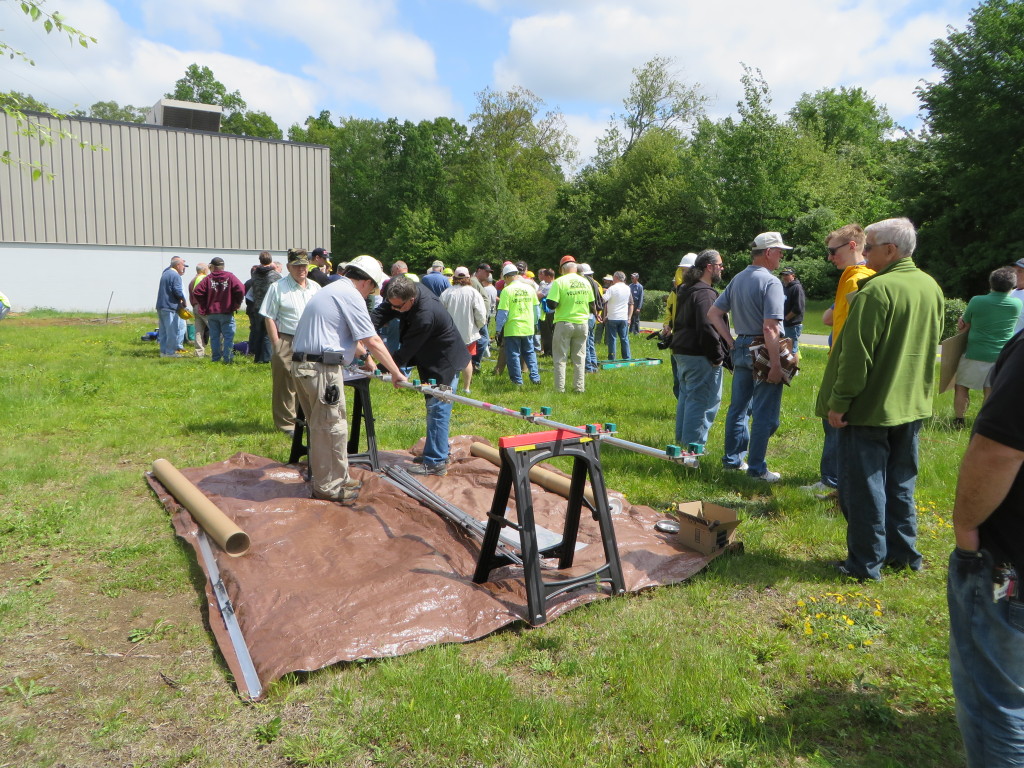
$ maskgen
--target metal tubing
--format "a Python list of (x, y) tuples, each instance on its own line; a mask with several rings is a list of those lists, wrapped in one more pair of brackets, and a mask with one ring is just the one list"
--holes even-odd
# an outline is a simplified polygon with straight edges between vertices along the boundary
[[(458, 403), (523, 420), (539, 425), (559, 429), (579, 435), (592, 437), (606, 444), (677, 464), (682, 463), (682, 459), (690, 455), (682, 452), (677, 456), (670, 455), (667, 451), (621, 439), (607, 432), (588, 432), (586, 428), (562, 423), (528, 412), (518, 411), (459, 395), (450, 390), (423, 384), (416, 385), (410, 382), (404, 382), (400, 386), (406, 388), (413, 389), (447, 402)], [(390, 375), (383, 375), (382, 380), (390, 381)]]

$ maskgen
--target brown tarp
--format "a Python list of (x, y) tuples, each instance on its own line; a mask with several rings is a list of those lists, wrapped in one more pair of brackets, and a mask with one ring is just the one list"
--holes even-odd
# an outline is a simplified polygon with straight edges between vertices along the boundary
[[(433, 644), (475, 640), (528, 615), (522, 569), (511, 565), (494, 571), (489, 582), (478, 586), (471, 581), (479, 549), (477, 540), (412, 499), (386, 479), (356, 465), (351, 473), (364, 484), (358, 501), (350, 507), (311, 498), (301, 468), (241, 452), (223, 462), (180, 471), (251, 537), (251, 548), (243, 557), (230, 557), (213, 545), (217, 564), (263, 688), (288, 672), (318, 669), (337, 662), (405, 654)], [(714, 558), (685, 549), (674, 536), (654, 531), (653, 524), (664, 516), (649, 507), (631, 506), (619, 494), (609, 491), (624, 502), (613, 518), (627, 590), (631, 591), (686, 580)], [(498, 474), (497, 466), (469, 455), (469, 444), (479, 438), (455, 437), (448, 476), (420, 478), (427, 487), (477, 519), (486, 520)], [(566, 575), (589, 572), (605, 562), (597, 525), (586, 512), (581, 521), (575, 566)], [(249, 695), (216, 603), (202, 557), (197, 557), (206, 575), (211, 628), (242, 693)], [(171, 515), (175, 532), (198, 551), (197, 527), (190, 514), (150, 475), (147, 480)], [(560, 534), (567, 500), (533, 485), (536, 523)], [(590, 585), (561, 595), (548, 604), (548, 620), (575, 606), (605, 596)], [(409, 452), (381, 452), (381, 464), (409, 462)], [(561, 572), (545, 567), (544, 580), (556, 579)]]

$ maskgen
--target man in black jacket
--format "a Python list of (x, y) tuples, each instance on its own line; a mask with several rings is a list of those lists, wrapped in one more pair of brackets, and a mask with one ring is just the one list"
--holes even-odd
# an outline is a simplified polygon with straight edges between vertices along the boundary
[[(719, 294), (712, 286), (721, 282), (723, 266), (721, 255), (715, 250), (708, 249), (698, 255), (694, 265), (685, 272), (683, 282), (677, 289), (676, 313), (670, 345), (676, 364), (679, 393), (677, 403), (675, 443), (685, 448), (690, 444), (699, 444), (702, 450), (721, 403), (724, 360), (728, 359), (728, 351), (721, 337), (706, 315)], [(684, 465), (695, 468), (699, 465), (696, 457), (684, 459)]]
[(802, 330), (806, 301), (805, 292), (793, 268), (787, 267), (779, 273), (785, 296), (783, 325), (784, 325), (783, 335), (792, 340), (792, 353), (798, 357), (798, 343)]
[[(399, 331), (400, 349), (391, 355), (400, 369), (415, 364), (418, 369), (420, 379), (425, 382), (435, 378), (438, 385), (450, 385), (454, 391), (458, 383), (458, 373), (470, 363), (470, 357), (465, 345), (448, 312), (438, 298), (430, 289), (403, 276), (393, 277), (387, 284), (383, 301), (370, 315), (376, 328), (380, 329), (396, 316), (400, 318)], [(426, 394), (426, 438), (421, 463), (410, 471), (415, 474), (444, 476), (447, 472), (449, 428), (452, 405)]]

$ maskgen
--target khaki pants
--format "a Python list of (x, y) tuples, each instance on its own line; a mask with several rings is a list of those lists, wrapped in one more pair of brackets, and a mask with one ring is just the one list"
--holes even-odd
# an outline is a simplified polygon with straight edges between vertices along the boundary
[(585, 368), (586, 348), (588, 333), (588, 322), (578, 323), (556, 322), (553, 337), (553, 354), (555, 389), (559, 392), (565, 392), (566, 365), (567, 361), (571, 360), (574, 376), (574, 391), (582, 393), (585, 389)]
[(194, 344), (197, 356), (204, 356), (205, 352), (205, 348), (203, 338), (207, 329), (207, 324), (205, 316), (201, 315), (197, 311), (192, 314), (194, 314), (195, 335)]
[(296, 416), (296, 386), (292, 371), (292, 335), (281, 333), (278, 342), (274, 346), (271, 362), (272, 376), (272, 410), (275, 427), (287, 432), (293, 430)]
[(309, 464), (312, 477), (312, 493), (315, 498), (340, 500), (344, 487), (352, 482), (348, 471), (347, 448), (348, 434), (343, 372), (342, 366), (311, 362), (291, 363), (298, 399), (304, 413), (308, 432)]

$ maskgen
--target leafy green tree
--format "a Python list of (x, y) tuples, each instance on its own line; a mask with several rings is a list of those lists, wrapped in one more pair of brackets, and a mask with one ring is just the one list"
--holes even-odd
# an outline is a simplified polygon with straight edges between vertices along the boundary
[(237, 135), (273, 139), (283, 139), (283, 133), (274, 120), (266, 113), (262, 111), (234, 112), (223, 120), (221, 128), (222, 132)]
[(678, 78), (675, 69), (675, 59), (656, 55), (642, 67), (632, 69), (634, 78), (628, 96), (623, 100), (624, 112), (617, 116), (599, 144), (599, 162), (605, 163), (626, 153), (652, 128), (675, 131), (688, 124), (693, 125), (702, 116), (707, 97), (701, 93), (699, 84), (689, 85)]
[(941, 79), (918, 88), (918, 94), (927, 112), (925, 141), (914, 148), (923, 168), (915, 180), (921, 185), (911, 191), (915, 217), (921, 221), (921, 250), (923, 262), (946, 288), (965, 296), (985, 291), (987, 272), (1007, 262), (1009, 254), (1018, 250), (1024, 228), (1024, 208), (1020, 205), (1018, 188), (1024, 165), (1024, 128), (1019, 117), (1024, 110), (1024, 4), (1011, 0), (985, 0), (972, 12), (965, 30), (951, 30), (946, 38), (933, 42), (932, 57)]
[(148, 109), (127, 105), (123, 106), (114, 101), (101, 101), (93, 104), (87, 112), (81, 112), (76, 113), (92, 118), (116, 121), (140, 123), (144, 122)]
[(837, 150), (844, 147), (865, 148), (877, 147), (896, 127), (884, 106), (879, 105), (867, 92), (860, 88), (848, 88), (844, 86), (839, 89), (824, 89), (812, 94), (803, 94), (788, 114), (798, 129), (817, 135), (826, 150)]
[[(37, 106), (45, 106), (31, 97), (15, 92), (0, 92), (0, 110), (16, 122), (22, 135), (38, 140), (42, 144), (52, 143), (56, 138), (77, 140), (76, 136), (63, 129), (58, 129), (55, 134), (50, 128), (25, 115), (26, 110), (32, 111)], [(77, 42), (83, 47), (97, 43), (96, 39), (68, 24), (59, 12), (50, 13), (42, 9), (43, 0), (20, 0), (20, 8), (34, 22), (40, 22), (47, 34), (57, 31), (65, 34), (71, 43)], [(8, 148), (0, 152), (0, 162), (7, 165), (16, 164), (31, 170), (34, 180), (45, 175), (48, 180), (55, 176), (47, 171), (39, 162), (27, 161), (13, 155)], [(0, 40), (0, 56), (21, 60), (34, 67), (34, 61), (25, 53)], [(48, 107), (40, 110), (58, 118), (64, 116)], [(98, 149), (98, 147), (79, 142), (81, 148)]]

